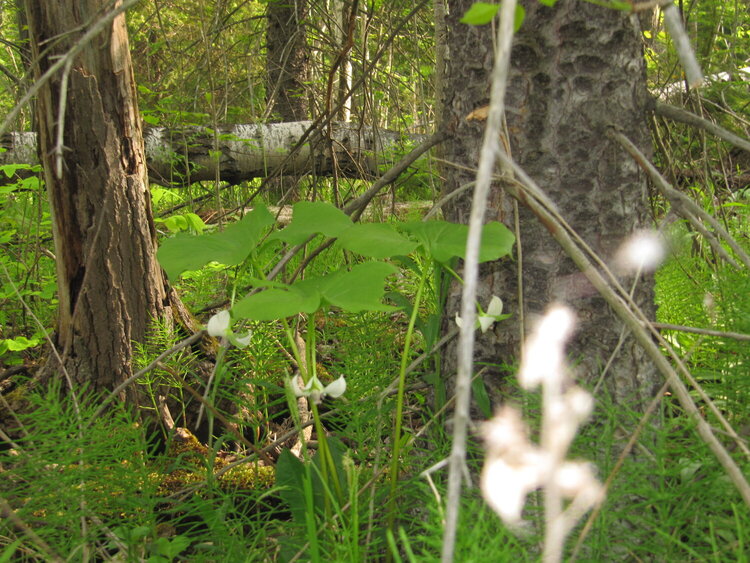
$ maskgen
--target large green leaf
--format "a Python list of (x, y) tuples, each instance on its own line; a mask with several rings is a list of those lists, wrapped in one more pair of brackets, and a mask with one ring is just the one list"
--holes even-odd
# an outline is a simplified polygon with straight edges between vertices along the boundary
[(235, 317), (258, 321), (264, 321), (275, 320), (292, 316), (301, 312), (312, 313), (317, 310), (320, 304), (320, 293), (313, 288), (304, 292), (293, 285), (287, 289), (275, 288), (268, 289), (246, 297), (236, 302), (232, 309), (232, 313)]
[[(459, 224), (441, 221), (420, 222), (416, 221), (404, 224), (404, 229), (415, 236), (435, 260), (444, 263), (456, 257), (461, 258), (465, 257), (468, 226)], [(514, 236), (505, 226), (498, 222), (491, 222), (483, 226), (482, 240), (480, 247), (480, 262), (495, 260), (510, 253), (515, 240)]]
[(352, 226), (352, 221), (346, 214), (331, 204), (324, 202), (299, 202), (293, 206), (292, 220), (288, 226), (272, 235), (270, 239), (278, 239), (293, 245), (302, 243), (311, 235), (319, 233), (329, 237), (338, 237), (340, 233)]
[(384, 281), (387, 276), (399, 271), (395, 266), (382, 262), (367, 262), (354, 266), (350, 271), (334, 274), (321, 280), (321, 292), (326, 302), (350, 312), (371, 311), (391, 311), (397, 309), (381, 302), (385, 292)]
[(339, 235), (339, 243), (343, 248), (362, 255), (374, 258), (385, 258), (397, 255), (407, 255), (416, 248), (417, 244), (397, 232), (391, 225), (383, 223), (369, 223), (367, 224), (354, 224)]
[(163, 242), (157, 252), (157, 258), (171, 280), (175, 280), (183, 271), (199, 269), (209, 262), (214, 261), (227, 265), (235, 265), (243, 262), (256, 246), (266, 228), (274, 222), (274, 218), (265, 207), (259, 206), (240, 220), (227, 226), (223, 232), (194, 236), (186, 234), (180, 234)]

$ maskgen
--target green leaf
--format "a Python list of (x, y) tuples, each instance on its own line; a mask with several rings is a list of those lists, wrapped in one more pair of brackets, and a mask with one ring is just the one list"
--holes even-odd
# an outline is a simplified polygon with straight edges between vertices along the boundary
[[(484, 25), (490, 23), (497, 13), (501, 4), (494, 4), (483, 2), (475, 2), (467, 11), (464, 16), (460, 21), (470, 25)], [(516, 32), (520, 29), (525, 17), (525, 8), (519, 4), (515, 7), (514, 20), (514, 31)], [(552, 6), (558, 0), (540, 0), (544, 5)]]
[(293, 206), (293, 213), (292, 220), (287, 227), (271, 235), (270, 239), (278, 239), (293, 245), (302, 243), (311, 235), (319, 233), (329, 237), (338, 237), (340, 233), (352, 226), (352, 221), (346, 214), (331, 204), (324, 202), (299, 202)]
[(18, 170), (28, 170), (32, 167), (27, 164), (7, 164), (0, 166), (0, 170), (2, 170), (8, 179), (14, 176)]
[(557, 0), (537, 0), (542, 4), (546, 6), (551, 7), (552, 7), (556, 4)]
[(471, 25), (482, 25), (490, 23), (499, 10), (500, 6), (499, 4), (492, 4), (484, 2), (474, 2), (465, 13), (459, 22)]
[(620, 11), (629, 12), (633, 12), (633, 7), (632, 3), (615, 0), (610, 0), (609, 5), (610, 7)]
[(493, 221), (484, 225), (482, 235), (482, 239), (480, 247), (480, 254), (479, 261), (482, 262), (492, 261), (511, 254), (515, 240), (514, 234), (502, 223)]
[(28, 339), (27, 337), (19, 336), (11, 339), (6, 339), (3, 341), (7, 347), (7, 350), (12, 351), (22, 351), (35, 346), (39, 344), (39, 339), (37, 338)]
[(385, 291), (384, 286), (384, 281), (387, 276), (399, 271), (395, 266), (382, 262), (367, 262), (354, 266), (349, 272), (341, 272), (321, 279), (321, 292), (323, 297), (328, 303), (350, 312), (358, 312), (366, 310), (375, 311), (391, 311), (397, 309), (381, 302)]
[(226, 227), (223, 232), (193, 236), (185, 234), (178, 235), (163, 242), (157, 253), (157, 258), (171, 280), (175, 281), (181, 273), (188, 270), (196, 270), (213, 261), (228, 265), (234, 265), (242, 263), (255, 248), (265, 229), (274, 222), (274, 218), (265, 207), (259, 206), (240, 220)]
[(201, 217), (194, 213), (190, 212), (184, 214), (185, 219), (188, 224), (188, 228), (194, 231), (200, 235), (206, 229), (206, 225)]
[(491, 402), (486, 389), (485, 383), (481, 377), (477, 377), (472, 380), (471, 386), (472, 388), (472, 396), (480, 410), (485, 418), (491, 418), (493, 413), (492, 412)]
[[(517, 4), (515, 8), (514, 17), (514, 33), (519, 31), (525, 18), (525, 9), (521, 4)], [(551, 0), (553, 3), (557, 0)]]
[(304, 463), (294, 456), (290, 450), (285, 449), (280, 453), (276, 466), (276, 484), (279, 488), (279, 495), (288, 507), (292, 515), (293, 520), (300, 524), (305, 524), (305, 517), (306, 507), (303, 482), (306, 478)]
[(232, 311), (232, 315), (237, 318), (241, 318), (258, 321), (265, 321), (281, 319), (303, 312), (312, 313), (316, 311), (320, 304), (320, 293), (314, 290), (302, 289), (293, 285), (287, 289), (273, 288), (248, 296), (234, 304)]
[(339, 235), (339, 243), (343, 248), (362, 255), (374, 258), (385, 258), (397, 255), (407, 255), (416, 248), (417, 244), (398, 233), (391, 225), (380, 223), (369, 223), (367, 224), (354, 224)]
[[(439, 262), (445, 263), (456, 257), (465, 258), (466, 242), (469, 226), (442, 221), (420, 222), (415, 221), (404, 224), (405, 230), (412, 233), (419, 240), (430, 255)], [(483, 227), (479, 261), (483, 262), (495, 260), (510, 253), (515, 239), (513, 235), (505, 226), (498, 222), (490, 222)]]

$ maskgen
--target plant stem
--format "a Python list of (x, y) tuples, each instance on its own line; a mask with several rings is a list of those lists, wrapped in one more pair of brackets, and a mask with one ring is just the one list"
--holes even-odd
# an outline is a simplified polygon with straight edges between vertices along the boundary
[(390, 489), (387, 510), (387, 529), (392, 531), (395, 518), (394, 508), (399, 470), (400, 445), (402, 425), (405, 382), (411, 342), (414, 332), (414, 328), (427, 278), (428, 268), (423, 268), (405, 338), (404, 349), (402, 355), (399, 376), (395, 423), (392, 439), (392, 455), (390, 477)]

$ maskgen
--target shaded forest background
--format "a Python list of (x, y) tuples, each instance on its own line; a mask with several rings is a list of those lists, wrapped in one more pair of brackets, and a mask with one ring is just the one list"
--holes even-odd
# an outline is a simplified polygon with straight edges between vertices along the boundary
[[(295, 327), (279, 322), (245, 322), (231, 328), (231, 338), (253, 331), (249, 347), (226, 346), (229, 332), (193, 338), (187, 348), (157, 362), (159, 355), (192, 335), (156, 323), (136, 348), (132, 373), (147, 369), (137, 383), (143, 418), (118, 407), (102, 418), (101, 395), (73, 406), (59, 380), (31, 390), (28, 385), (49, 361), (46, 338), (55, 331), (58, 285), (48, 203), (39, 171), (30, 158), (3, 160), (0, 213), (0, 366), (3, 494), (2, 555), (27, 560), (66, 558), (140, 560), (430, 560), (440, 557), (446, 476), (438, 469), (450, 450), (449, 392), (438, 381), (443, 357), (429, 352), (454, 328), (453, 319), (442, 318), (451, 267), (422, 254), (399, 263), (399, 275), (388, 284), (387, 303), (402, 308), (400, 313), (319, 312)], [(266, 2), (218, 1), (206, 6), (192, 1), (138, 1), (126, 15), (140, 114), (146, 128), (161, 128), (172, 147), (160, 168), (151, 167), (151, 202), (160, 242), (221, 232), (262, 205), (287, 215), (297, 201), (325, 201), (345, 209), (394, 165), (438, 130), (441, 97), (440, 2)], [(750, 284), (741, 252), (748, 252), (750, 153), (745, 145), (720, 140), (706, 124), (696, 127), (658, 110), (648, 115), (656, 164), (663, 177), (715, 221), (702, 232), (675, 203), (652, 188), (649, 212), (670, 243), (668, 256), (656, 275), (657, 327), (694, 375), (692, 395), (712, 427), (721, 415), (740, 433), (740, 442), (719, 434), (740, 468), (747, 469)], [(611, 490), (588, 531), (575, 530), (569, 548), (587, 560), (663, 560), (744, 559), (747, 549), (747, 507), (718, 462), (694, 432), (695, 422), (667, 392), (647, 423), (641, 405), (630, 412), (600, 393), (592, 422), (573, 444), (574, 457), (594, 461), (601, 481), (612, 477)], [(674, 47), (657, 13), (639, 12), (649, 92), (656, 104), (676, 106), (734, 133), (747, 144), (750, 64), (750, 9), (740, 0), (732, 3), (701, 1), (679, 7), (706, 80), (701, 90), (687, 88)], [(369, 135), (366, 168), (343, 140), (317, 161), (318, 173), (264, 164), (247, 177), (205, 164), (225, 159), (224, 144), (238, 139), (229, 125), (269, 125), (303, 121), (317, 123), (323, 154), (336, 126), (352, 136)], [(249, 290), (283, 255), (282, 247), (259, 244), (251, 259), (236, 266), (213, 262), (169, 276), (195, 331)], [(470, 487), (462, 497), (456, 560), (495, 560), (513, 556), (539, 557), (544, 526), (541, 501), (529, 504), (530, 535), (513, 535)], [(411, 163), (371, 202), (367, 221), (395, 224), (420, 217), (445, 195), (446, 171), (440, 147)], [(23, 10), (3, 2), (0, 113), (9, 116), (32, 82), (31, 56)], [(295, 371), (316, 370), (324, 386), (345, 375), (348, 389), (342, 400), (330, 397), (309, 417), (326, 420), (332, 443), (322, 446), (320, 426), (301, 440), (293, 431), (298, 424), (288, 381)], [(488, 418), (497, 395), (521, 404), (536, 435), (542, 406), (534, 393), (521, 393), (511, 377), (502, 389), (488, 389), (479, 378), (474, 382), (475, 411)], [(310, 276), (345, 270), (357, 261), (348, 248), (332, 247), (309, 265)], [(24, 105), (5, 131), (32, 131), (36, 122), (31, 106)], [(424, 352), (427, 356), (397, 395), (393, 379)], [(310, 439), (310, 451), (329, 451), (329, 460), (301, 463), (287, 452), (304, 455)], [(468, 464), (478, 474), (482, 455), (478, 440), (470, 445)], [(633, 455), (616, 458), (641, 420)], [(404, 421), (403, 444), (394, 445), (392, 420)], [(487, 364), (483, 369), (512, 373), (516, 366)], [(721, 226), (739, 248), (715, 236)], [(290, 262), (292, 270), (308, 262), (300, 255)]]

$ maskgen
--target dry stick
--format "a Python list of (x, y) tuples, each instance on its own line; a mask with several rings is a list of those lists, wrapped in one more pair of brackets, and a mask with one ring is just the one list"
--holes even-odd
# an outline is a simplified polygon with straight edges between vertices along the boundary
[[(721, 423), (725, 430), (735, 441), (743, 453), (750, 459), (750, 450), (737, 434), (729, 423), (710, 398), (690, 373), (674, 351), (655, 329), (652, 329), (652, 333), (658, 341), (668, 352), (677, 365), (679, 370), (697, 392), (701, 398)], [(655, 185), (686, 205), (688, 201), (692, 206), (698, 207), (685, 196), (672, 188), (642, 153), (622, 134), (610, 130), (609, 135), (622, 144), (635, 160), (649, 175)], [(701, 214), (706, 216), (706, 220), (711, 220), (714, 226), (733, 248), (738, 245), (713, 217), (700, 210)], [(750, 258), (739, 248), (739, 254), (743, 261), (747, 260), (750, 269)], [(641, 313), (632, 300), (625, 300), (632, 307), (633, 311)], [(646, 323), (645, 327), (650, 325), (650, 321), (641, 314), (641, 321)]]
[[(389, 46), (407, 23), (427, 4), (429, 0), (420, 0), (407, 15), (400, 20), (372, 58), (368, 67), (361, 76), (344, 95), (334, 108), (329, 115), (325, 113), (315, 119), (282, 161), (272, 172), (267, 175), (266, 180), (282, 175), (284, 167), (306, 143), (313, 133), (326, 127), (330, 124), (336, 114), (342, 109), (349, 99), (365, 82), (375, 69), (378, 62), (388, 50)], [(258, 191), (252, 197), (254, 198)]]
[[(708, 223), (716, 232), (731, 248), (746, 268), (750, 269), (750, 257), (736, 241), (715, 218), (706, 212), (687, 196), (672, 187), (659, 173), (656, 169), (642, 154), (638, 156), (639, 151), (625, 137), (618, 134), (612, 135), (623, 144), (639, 164), (643, 163), (647, 172), (656, 186), (670, 201), (674, 207), (685, 212), (690, 216), (694, 216), (696, 220), (691, 220), (691, 224), (709, 239), (710, 244), (715, 237), (707, 232), (701, 221)], [(737, 269), (741, 269), (730, 257), (727, 261)], [(722, 247), (721, 257), (728, 256)]]
[[(669, 382), (665, 382), (656, 394), (644, 412), (636, 428), (633, 432), (623, 450), (619, 456), (612, 470), (608, 476), (603, 486), (603, 493), (606, 494), (630, 453), (636, 444), (637, 440), (645, 428), (647, 423), (656, 410), (669, 386)], [(579, 535), (573, 550), (569, 558), (569, 563), (572, 563), (576, 558), (586, 537), (592, 528), (593, 524), (604, 505), (604, 502), (599, 502), (593, 509)]]
[(688, 36), (683, 25), (681, 13), (674, 4), (672, 0), (666, 0), (660, 4), (663, 14), (665, 25), (671, 37), (681, 63), (685, 72), (687, 82), (690, 88), (697, 88), (701, 86), (704, 79)]
[(479, 266), (479, 247), (487, 202), (497, 155), (502, 152), (498, 142), (502, 129), (504, 110), (504, 99), (507, 81), (516, 4), (516, 0), (507, 0), (502, 3), (497, 34), (497, 45), (491, 79), (491, 90), (489, 110), (474, 191), (467, 238), (461, 309), (462, 326), (459, 335), (455, 397), (454, 422), (452, 445), (450, 456), (445, 525), (444, 529), (441, 559), (443, 563), (453, 562), (460, 504), (461, 488), (465, 461), (471, 390), (476, 311), (476, 296)]
[[(543, 207), (556, 222), (559, 228), (564, 230), (571, 240), (595, 265), (599, 267), (613, 290), (640, 320), (641, 326), (651, 327), (651, 321), (643, 313), (604, 262), (570, 226), (560, 214), (552, 201), (524, 171), (504, 154), (500, 154), (501, 159), (509, 161), (515, 173), (522, 180), (521, 185), (526, 191), (516, 198), (523, 198), (522, 203), (526, 201), (528, 197), (534, 198), (535, 202)], [(667, 351), (679, 370), (697, 392), (714, 415), (721, 423), (728, 435), (732, 437), (746, 456), (750, 459), (750, 450), (740, 438), (714, 403), (692, 376), (679, 357), (672, 348), (663, 338), (657, 330), (651, 329), (651, 333), (660, 345)], [(645, 168), (649, 174), (653, 174), (656, 181), (667, 183), (649, 162), (643, 154), (628, 141), (632, 154), (640, 165)], [(612, 133), (618, 141), (625, 138)]]
[(722, 245), (718, 238), (705, 227), (699, 218), (689, 211), (684, 206), (680, 200), (671, 200), (673, 212), (687, 220), (708, 242), (714, 253), (737, 270), (742, 270), (741, 266), (733, 259)]
[[(631, 435), (626, 445), (620, 454), (613, 468), (609, 474), (604, 484), (603, 489), (604, 495), (608, 491), (636, 443), (639, 437), (645, 428), (647, 423), (653, 415), (669, 387), (669, 382), (665, 382), (656, 394), (645, 410), (636, 428)], [(586, 537), (591, 530), (594, 522), (605, 504), (601, 502), (594, 507), (578, 537), (575, 545), (569, 560), (571, 562), (575, 560), (584, 542)], [(686, 358), (690, 356), (696, 348), (695, 344), (687, 353)]]
[[(722, 444), (718, 441), (711, 427), (702, 417), (688, 390), (674, 369), (651, 338), (651, 334), (642, 326), (638, 316), (644, 317), (642, 311), (632, 302), (627, 304), (616, 293), (551, 214), (529, 194), (542, 191), (520, 167), (508, 160), (523, 183), (508, 183), (506, 190), (532, 211), (557, 241), (566, 253), (575, 263), (630, 331), (666, 379), (682, 407), (695, 422), (699, 434), (713, 452), (736, 487), (746, 504), (750, 507), (750, 486), (741, 471)], [(728, 431), (739, 445), (741, 441), (730, 425)], [(501, 159), (507, 159), (506, 155), (500, 154)], [(709, 407), (714, 405), (708, 400)]]
[[(437, 342), (429, 351), (424, 353), (415, 359), (406, 369), (407, 375), (417, 368), (420, 364), (436, 352), (458, 334), (458, 329), (455, 328)], [(262, 455), (273, 451), (280, 445), (297, 435), (299, 431), (313, 425), (314, 421), (312, 420), (302, 424), (299, 429), (295, 428), (287, 432), (270, 444), (262, 449), (258, 450), (258, 454)], [(229, 464), (221, 470), (216, 473), (216, 477), (220, 475), (234, 467), (255, 459), (256, 454), (254, 453)], [(399, 379), (397, 376), (379, 396), (378, 402), (384, 400), (388, 395), (392, 395), (396, 393)], [(338, 413), (338, 409), (333, 409), (321, 415), (321, 418), (327, 418), (333, 416)], [(423, 383), (408, 387), (409, 391), (420, 389), (424, 387)], [(370, 397), (360, 399), (360, 402), (370, 401)]]
[(699, 128), (722, 139), (743, 150), (750, 152), (750, 141), (737, 135), (726, 129), (684, 109), (657, 101), (654, 108), (655, 114), (666, 118)]
[(733, 332), (727, 332), (709, 329), (665, 323), (659, 323), (655, 322), (650, 324), (655, 328), (662, 330), (670, 330), (684, 332), (730, 339), (742, 341), (750, 341), (750, 334), (746, 334)]
[[(253, 451), (253, 453), (269, 465), (273, 465), (273, 461), (266, 453), (259, 449), (242, 435), (233, 428), (229, 420), (225, 417), (210, 403), (203, 398), (198, 392), (185, 382), (183, 378), (173, 370), (168, 370), (172, 375), (181, 379), (183, 383), (184, 388), (222, 423), (225, 427), (234, 437), (237, 441), (241, 442), (244, 446)], [(162, 366), (163, 369), (168, 369), (167, 366)]]

